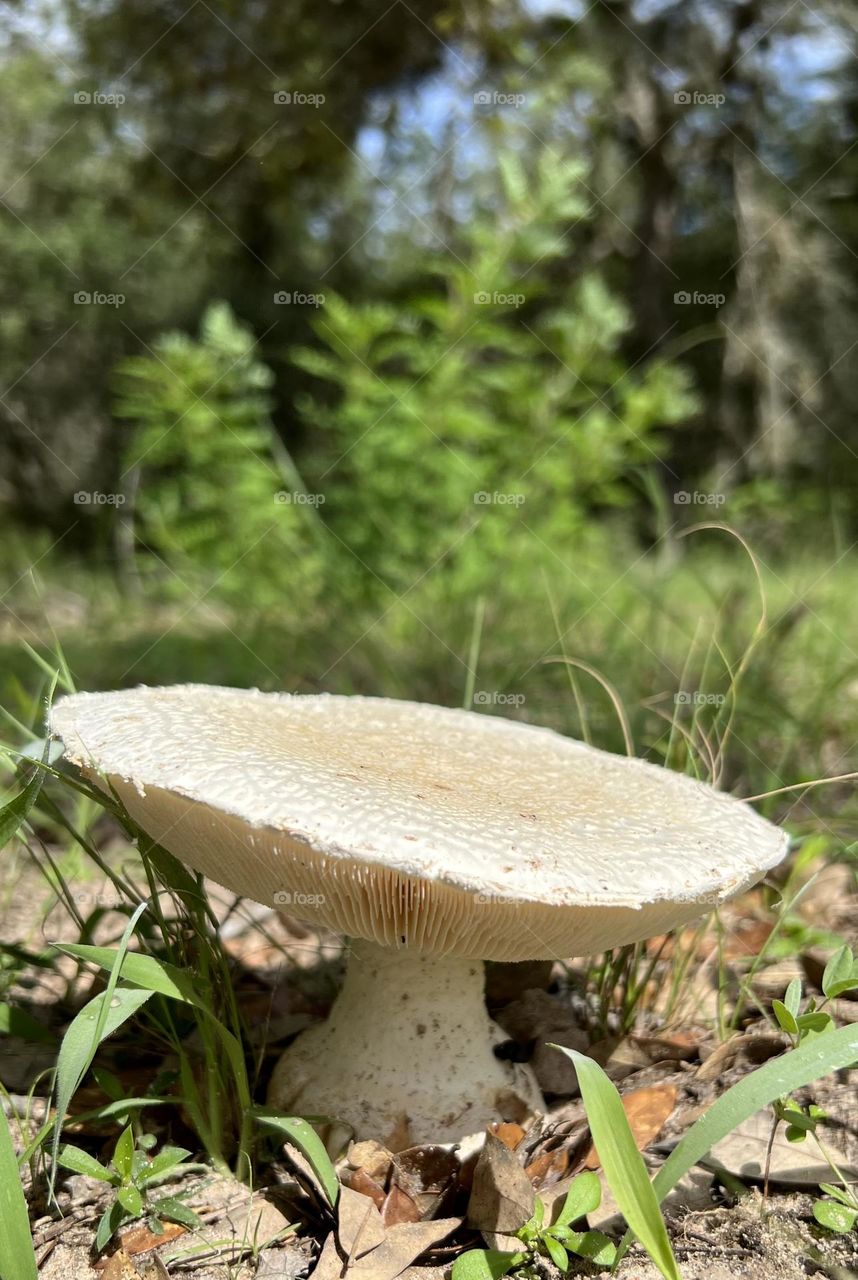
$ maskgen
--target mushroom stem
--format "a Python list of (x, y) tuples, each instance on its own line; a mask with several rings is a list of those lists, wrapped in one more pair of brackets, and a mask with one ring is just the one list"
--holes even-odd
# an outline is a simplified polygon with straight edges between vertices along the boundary
[(345, 981), (326, 1022), (301, 1034), (282, 1056), (275, 1069), (269, 1091), (270, 1104), (291, 1114), (334, 1116), (353, 1127), (357, 1138), (391, 1139), (397, 1146), (456, 1141), (500, 1119), (518, 1119), (545, 1106), (530, 1067), (497, 1058), (492, 1049), (507, 1037), (489, 1017), (484, 1003), (484, 965), (478, 960), (383, 947), (357, 939), (349, 944)]

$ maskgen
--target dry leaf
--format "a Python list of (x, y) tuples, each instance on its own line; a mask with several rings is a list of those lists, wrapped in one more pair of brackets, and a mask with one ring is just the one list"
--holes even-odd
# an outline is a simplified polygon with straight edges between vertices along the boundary
[[(768, 1145), (771, 1139), (774, 1120), (772, 1111), (766, 1108), (739, 1124), (726, 1138), (715, 1144), (704, 1163), (721, 1166), (742, 1179), (760, 1182), (764, 1177)], [(786, 1139), (784, 1126), (779, 1124), (771, 1150), (770, 1180), (777, 1184), (814, 1188), (831, 1177), (831, 1169), (812, 1142), (792, 1143)], [(843, 1176), (848, 1180), (858, 1177), (858, 1170), (851, 1167), (846, 1156), (835, 1147), (831, 1152)], [(830, 1129), (823, 1136), (826, 1147), (832, 1146), (832, 1133)]]
[(357, 1259), (382, 1243), (386, 1236), (385, 1225), (378, 1209), (371, 1199), (345, 1186), (341, 1186), (337, 1204), (338, 1218), (337, 1235), (342, 1252), (350, 1259)]
[(474, 1171), (472, 1188), (468, 1206), (467, 1220), (469, 1224), (482, 1232), (486, 1237), (499, 1234), (511, 1236), (532, 1216), (535, 1198), (530, 1179), (516, 1156), (493, 1134), (488, 1133)]
[(364, 1169), (350, 1170), (343, 1171), (342, 1184), (357, 1193), (369, 1198), (380, 1211), (387, 1195), (382, 1186), (369, 1176)]
[(104, 1266), (100, 1270), (100, 1280), (140, 1280), (139, 1274), (124, 1250), (121, 1248), (108, 1258)]
[(521, 1125), (505, 1122), (500, 1122), (490, 1126), (490, 1131), (511, 1151), (515, 1151), (525, 1136), (525, 1131)]
[[(678, 1094), (678, 1086), (669, 1084), (662, 1084), (630, 1091), (621, 1097), (622, 1104), (638, 1150), (643, 1151), (655, 1138), (674, 1109)], [(584, 1162), (584, 1168), (594, 1170), (601, 1165), (595, 1145)]]
[[(385, 1227), (391, 1227), (405, 1223), (419, 1222), (424, 1217), (420, 1207), (411, 1196), (395, 1183), (390, 1188), (381, 1209), (381, 1217)], [(432, 1200), (438, 1198), (433, 1195)]]
[(135, 1226), (122, 1234), (120, 1242), (125, 1253), (130, 1257), (139, 1256), (175, 1239), (186, 1233), (187, 1228), (179, 1224), (170, 1222), (162, 1222), (163, 1233), (159, 1235), (154, 1234), (144, 1225)]
[[(384, 1242), (359, 1261), (351, 1265), (345, 1274), (352, 1280), (394, 1280), (421, 1255), (444, 1239), (461, 1226), (462, 1218), (449, 1218), (435, 1221), (399, 1225), (390, 1229)], [(328, 1280), (323, 1275), (319, 1280)]]
[(383, 1185), (388, 1175), (393, 1159), (393, 1153), (381, 1144), (374, 1140), (366, 1140), (359, 1142), (353, 1143), (348, 1151), (347, 1162), (350, 1168), (364, 1171), (376, 1182)]

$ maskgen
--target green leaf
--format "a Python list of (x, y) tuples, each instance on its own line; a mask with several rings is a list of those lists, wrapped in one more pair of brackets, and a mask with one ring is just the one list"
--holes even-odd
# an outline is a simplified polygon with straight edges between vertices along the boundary
[(98, 1046), (141, 1008), (151, 996), (151, 993), (129, 988), (119, 988), (101, 993), (83, 1007), (66, 1030), (57, 1060), (56, 1107), (57, 1116), (53, 1128), (55, 1154), (58, 1147), (63, 1122), (71, 1099), (88, 1070)]
[[(120, 967), (120, 977), (152, 994), (158, 994), (190, 1005), (204, 1014), (211, 1022), (222, 1043), (229, 1060), (238, 1093), (238, 1101), (243, 1112), (251, 1109), (252, 1101), (248, 1087), (244, 1051), (239, 1041), (216, 1017), (189, 975), (182, 970), (145, 954), (133, 953), (124, 955)], [(58, 948), (77, 958), (88, 960), (111, 972), (116, 962), (117, 953), (114, 949), (81, 944), (61, 944)]]
[[(46, 776), (45, 770), (38, 765), (32, 776), (20, 793), (0, 809), (0, 850), (5, 847), (25, 821), (36, 802)], [(46, 740), (42, 756), (42, 763), (47, 763), (51, 743)], [(53, 683), (48, 702), (56, 685), (56, 673), (53, 674)]]
[(779, 1025), (788, 1034), (797, 1036), (799, 1029), (795, 1014), (788, 1008), (785, 1003), (777, 999), (772, 999), (772, 1008)]
[[(53, 1156), (56, 1161), (63, 1121), (71, 1099), (90, 1067), (100, 1044), (145, 1001), (136, 999), (137, 993), (128, 991), (121, 995), (117, 992), (119, 971), (135, 926), (147, 904), (141, 903), (128, 921), (113, 959), (105, 991), (88, 1003), (71, 1022), (63, 1038), (57, 1060), (55, 1083), (55, 1106), (57, 1117), (53, 1135)], [(50, 1195), (53, 1196), (54, 1172), (52, 1168), (49, 1185)]]
[(814, 1217), (819, 1224), (829, 1230), (842, 1234), (852, 1231), (858, 1223), (858, 1209), (854, 1209), (831, 1200), (817, 1200), (813, 1206)]
[(596, 1210), (601, 1202), (601, 1185), (597, 1175), (591, 1171), (585, 1171), (575, 1178), (570, 1187), (563, 1205), (553, 1225), (565, 1226)]
[(799, 1016), (796, 1020), (797, 1026), (800, 1032), (807, 1032), (822, 1033), (826, 1031), (834, 1025), (830, 1015), (824, 1012), (819, 1011), (815, 1012), (809, 1012)]
[(106, 1167), (94, 1157), (82, 1149), (70, 1144), (66, 1144), (61, 1147), (57, 1156), (57, 1162), (64, 1168), (76, 1174), (81, 1174), (103, 1182), (110, 1183), (115, 1182), (115, 1175)]
[[(151, 992), (197, 1006), (203, 1006), (203, 1001), (190, 976), (182, 970), (148, 955), (137, 953), (125, 954), (120, 970), (120, 977), (126, 981)], [(77, 958), (91, 961), (107, 971), (111, 971), (118, 955), (116, 949), (83, 944), (58, 944), (59, 949)]]
[(826, 997), (832, 998), (835, 993), (833, 989), (835, 985), (845, 982), (850, 982), (854, 975), (854, 959), (849, 945), (844, 945), (829, 958), (825, 967), (821, 984), (822, 990)]
[(492, 1250), (469, 1250), (458, 1258), (452, 1267), (451, 1280), (496, 1280), (505, 1275), (515, 1267), (521, 1265), (525, 1259), (525, 1255), (521, 1253), (511, 1253)]
[(681, 1280), (654, 1189), (630, 1128), (618, 1092), (600, 1066), (592, 1059), (576, 1051), (555, 1045), (573, 1061), (592, 1134), (608, 1183), (628, 1224), (666, 1280)]
[(786, 990), (784, 998), (783, 1005), (794, 1018), (797, 1016), (800, 1008), (802, 992), (802, 983), (800, 978), (795, 978), (789, 984)]
[(132, 1128), (130, 1124), (121, 1132), (115, 1146), (112, 1161), (114, 1167), (124, 1181), (128, 1180), (132, 1174), (134, 1151), (134, 1140)]
[(123, 1209), (132, 1217), (137, 1217), (141, 1214), (143, 1207), (143, 1200), (141, 1194), (137, 1188), (131, 1185), (119, 1187), (116, 1194), (118, 1202), (122, 1205)]
[(126, 1217), (125, 1211), (117, 1199), (104, 1213), (99, 1221), (95, 1242), (96, 1251), (100, 1252), (105, 1248)]
[(566, 1249), (555, 1239), (547, 1233), (542, 1236), (542, 1241), (551, 1259), (558, 1268), (562, 1271), (568, 1270), (569, 1264), (569, 1259)]
[(18, 1163), (5, 1111), (0, 1106), (0, 1275), (5, 1280), (37, 1280), (38, 1272), (29, 1221), (28, 1211), (18, 1167)]
[[(858, 1063), (858, 1025), (853, 1024), (807, 1042), (764, 1065), (742, 1079), (718, 1099), (692, 1126), (675, 1148), (653, 1180), (653, 1187), (660, 1202), (686, 1174), (718, 1142), (727, 1136), (745, 1120), (782, 1097), (833, 1072), (851, 1067)], [(630, 1238), (627, 1233), (620, 1248), (620, 1257), (625, 1252)]]
[(599, 1231), (588, 1231), (583, 1234), (580, 1242), (574, 1252), (602, 1267), (613, 1267), (617, 1253), (617, 1247), (609, 1238)]
[(142, 1183), (147, 1184), (167, 1174), (189, 1157), (192, 1153), (187, 1149), (170, 1146), (165, 1146), (154, 1158), (142, 1167), (140, 1177)]
[(339, 1183), (334, 1167), (320, 1138), (308, 1122), (303, 1119), (285, 1116), (269, 1108), (259, 1107), (253, 1109), (253, 1114), (261, 1124), (277, 1130), (285, 1136), (286, 1140), (298, 1148), (310, 1164), (314, 1172), (319, 1179), (332, 1206), (336, 1204), (339, 1192)]
[(186, 1205), (174, 1197), (164, 1197), (153, 1203), (152, 1208), (160, 1216), (190, 1228), (199, 1228), (203, 1226), (202, 1221), (197, 1214)]

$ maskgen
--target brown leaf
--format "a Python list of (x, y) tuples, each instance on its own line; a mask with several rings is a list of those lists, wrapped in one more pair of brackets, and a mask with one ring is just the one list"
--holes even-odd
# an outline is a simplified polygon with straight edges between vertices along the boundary
[(442, 1193), (458, 1175), (461, 1166), (457, 1157), (448, 1147), (437, 1145), (425, 1145), (409, 1148), (397, 1154), (393, 1160), (394, 1176), (398, 1185), (412, 1197), (425, 1193)]
[(135, 1226), (121, 1235), (121, 1244), (124, 1251), (129, 1257), (139, 1256), (175, 1239), (186, 1233), (187, 1228), (179, 1224), (170, 1222), (162, 1222), (163, 1233), (159, 1235), (154, 1234), (144, 1225)]
[(515, 1151), (525, 1136), (525, 1131), (521, 1125), (507, 1122), (500, 1122), (490, 1126), (490, 1131), (511, 1151)]
[(362, 1169), (351, 1170), (345, 1169), (342, 1178), (342, 1184), (355, 1192), (369, 1198), (379, 1211), (384, 1203), (386, 1194), (382, 1186), (372, 1178)]
[(467, 1216), (468, 1223), (484, 1233), (513, 1234), (532, 1216), (535, 1196), (530, 1179), (515, 1155), (493, 1133), (488, 1133), (474, 1171), (473, 1181)]
[(341, 1186), (337, 1204), (338, 1219), (337, 1234), (341, 1250), (349, 1259), (357, 1259), (382, 1243), (386, 1236), (386, 1229), (379, 1210), (371, 1199), (345, 1186)]
[(121, 1248), (109, 1257), (104, 1265), (100, 1270), (100, 1280), (140, 1280), (138, 1272), (131, 1262), (125, 1250)]
[[(621, 1097), (622, 1104), (638, 1150), (643, 1151), (655, 1138), (674, 1109), (678, 1094), (678, 1086), (669, 1084), (662, 1084), (630, 1091)], [(583, 1164), (585, 1168), (595, 1170), (601, 1165), (595, 1145)]]
[(392, 1152), (402, 1151), (411, 1145), (410, 1127), (408, 1115), (404, 1112), (396, 1117), (393, 1127), (390, 1132), (385, 1138), (385, 1146)]
[(405, 1223), (419, 1222), (423, 1216), (421, 1208), (409, 1194), (394, 1182), (388, 1193), (381, 1210), (381, 1217), (386, 1227), (391, 1227)]
[(432, 1221), (399, 1225), (391, 1228), (384, 1243), (348, 1268), (346, 1275), (354, 1280), (394, 1280), (420, 1256), (461, 1226), (463, 1220), (457, 1217)]
[(704, 1036), (702, 1032), (698, 1033), (687, 1031), (667, 1036), (653, 1036), (635, 1035), (631, 1037), (632, 1041), (646, 1052), (652, 1062), (668, 1060), (673, 1061), (686, 1061), (696, 1056)]
[(393, 1159), (393, 1153), (380, 1143), (373, 1140), (367, 1140), (351, 1144), (347, 1157), (348, 1164), (352, 1169), (365, 1171), (369, 1177), (381, 1185), (385, 1184)]

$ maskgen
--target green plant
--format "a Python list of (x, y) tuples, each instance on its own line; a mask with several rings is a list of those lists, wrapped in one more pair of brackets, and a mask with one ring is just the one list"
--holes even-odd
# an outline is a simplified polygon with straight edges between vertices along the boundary
[(167, 333), (156, 341), (150, 354), (125, 358), (115, 369), (115, 413), (132, 427), (124, 458), (129, 500), (121, 511), (127, 527), (133, 526), (136, 571), (152, 569), (172, 595), (191, 589), (260, 606), (279, 602), (287, 586), (306, 603), (313, 598), (319, 575), (316, 541), (320, 524), (291, 458), (274, 432), (269, 415), (272, 372), (258, 357), (253, 333), (237, 321), (227, 303), (214, 303), (204, 312), (198, 341), (182, 333)]
[(36, 1280), (38, 1271), (30, 1227), (28, 1211), (5, 1108), (0, 1104), (0, 1275), (5, 1280)]
[(690, 1127), (650, 1183), (615, 1086), (596, 1062), (577, 1051), (554, 1045), (574, 1062), (593, 1138), (602, 1160), (608, 1182), (629, 1227), (616, 1257), (619, 1262), (634, 1237), (639, 1239), (666, 1280), (677, 1280), (678, 1274), (658, 1205), (694, 1165), (717, 1143), (745, 1120), (779, 1098), (830, 1073), (858, 1064), (858, 1026), (850, 1025), (813, 1038), (757, 1069), (732, 1086)]
[(521, 604), (542, 592), (540, 570), (573, 581), (583, 551), (593, 540), (586, 512), (593, 507), (618, 509), (630, 502), (633, 467), (654, 460), (663, 446), (663, 429), (686, 418), (694, 404), (687, 379), (679, 368), (658, 358), (633, 373), (620, 349), (629, 313), (594, 270), (574, 276), (559, 299), (550, 274), (563, 250), (563, 228), (588, 216), (584, 170), (581, 164), (558, 166), (546, 152), (532, 165), (513, 152), (503, 158), (489, 213), (474, 212), (459, 229), (451, 251), (420, 256), (398, 302), (352, 301), (330, 292), (314, 326), (320, 345), (293, 350), (292, 361), (326, 386), (301, 401), (302, 417), (315, 434), (315, 455), (305, 465), (327, 495), (326, 520), (353, 557), (365, 591), (374, 596), (381, 588), (408, 594), (438, 566), (437, 579), (412, 597), (415, 607), (428, 590), (431, 604), (454, 615), (484, 590)]
[(164, 1218), (195, 1229), (203, 1225), (199, 1217), (176, 1197), (169, 1196), (151, 1197), (158, 1184), (175, 1175), (180, 1166), (191, 1167), (185, 1164), (192, 1152), (179, 1147), (165, 1146), (154, 1156), (149, 1155), (156, 1141), (154, 1135), (144, 1134), (135, 1137), (132, 1124), (128, 1124), (119, 1135), (108, 1167), (78, 1146), (66, 1144), (59, 1148), (57, 1160), (62, 1167), (76, 1174), (82, 1174), (107, 1184), (114, 1189), (114, 1199), (99, 1220), (95, 1243), (97, 1250), (102, 1250), (120, 1227), (132, 1220), (145, 1216), (152, 1234), (164, 1234), (159, 1219)]
[(597, 1175), (586, 1171), (574, 1179), (558, 1213), (552, 1222), (545, 1222), (545, 1205), (539, 1197), (535, 1199), (533, 1216), (515, 1233), (524, 1248), (518, 1252), (506, 1252), (495, 1250), (470, 1250), (459, 1257), (453, 1267), (452, 1280), (495, 1280), (513, 1270), (533, 1274), (538, 1256), (547, 1256), (562, 1271), (569, 1271), (571, 1253), (603, 1267), (612, 1266), (617, 1249), (605, 1235), (597, 1231), (575, 1229), (572, 1224), (597, 1209), (601, 1199), (601, 1189)]

